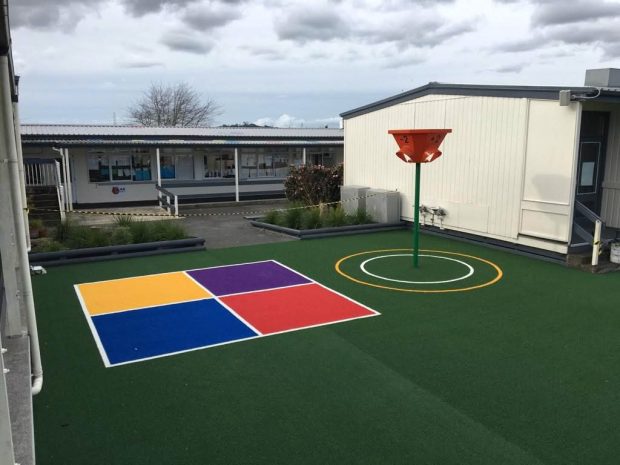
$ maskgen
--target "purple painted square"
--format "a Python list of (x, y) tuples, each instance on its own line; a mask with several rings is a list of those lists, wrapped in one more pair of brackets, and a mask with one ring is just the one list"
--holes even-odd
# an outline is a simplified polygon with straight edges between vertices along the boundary
[(307, 283), (312, 281), (272, 261), (261, 262), (187, 271), (189, 275), (213, 294), (217, 296), (262, 290)]

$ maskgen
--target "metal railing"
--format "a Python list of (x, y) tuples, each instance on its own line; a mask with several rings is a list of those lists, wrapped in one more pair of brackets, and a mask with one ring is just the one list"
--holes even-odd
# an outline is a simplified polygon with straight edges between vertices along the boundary
[(65, 186), (61, 172), (61, 165), (59, 161), (51, 159), (24, 159), (24, 181), (26, 187), (54, 187), (56, 191), (58, 202), (61, 220), (65, 220), (65, 211), (70, 210), (67, 198)]
[(179, 216), (178, 195), (173, 193), (162, 187), (156, 185), (155, 187), (157, 191), (159, 206), (165, 210), (166, 210), (168, 214), (177, 217)]
[(574, 220), (573, 225), (573, 230), (576, 235), (587, 242), (592, 245), (592, 257), (591, 262), (592, 266), (598, 265), (601, 248), (603, 244), (601, 239), (605, 226), (605, 222), (596, 214), (579, 201), (575, 201), (575, 211), (581, 214), (585, 218), (594, 224), (594, 230), (593, 234), (588, 231)]

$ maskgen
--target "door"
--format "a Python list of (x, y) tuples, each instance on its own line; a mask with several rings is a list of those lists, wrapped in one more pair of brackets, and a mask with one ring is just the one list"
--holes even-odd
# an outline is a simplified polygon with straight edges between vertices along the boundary
[(600, 215), (602, 196), (602, 185), (604, 177), (605, 156), (607, 144), (609, 121), (609, 112), (583, 111), (582, 116), (579, 146), (579, 154), (577, 176), (576, 199), (596, 214)]

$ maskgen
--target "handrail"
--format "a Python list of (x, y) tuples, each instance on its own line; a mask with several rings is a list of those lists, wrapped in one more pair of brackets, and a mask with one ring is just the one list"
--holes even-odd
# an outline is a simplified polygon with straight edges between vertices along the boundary
[(575, 210), (594, 223), (594, 235), (591, 234), (577, 223), (574, 219), (573, 224), (573, 231), (584, 240), (590, 240), (593, 246), (591, 263), (593, 267), (598, 265), (600, 252), (601, 252), (602, 240), (601, 242), (602, 232), (605, 227), (605, 222), (595, 213), (588, 208), (582, 203), (576, 200), (575, 203)]
[(601, 217), (600, 217), (582, 203), (578, 201), (575, 201), (575, 209), (580, 213), (593, 222), (600, 221), (604, 224), (604, 222)]
[(171, 192), (161, 186), (155, 185), (155, 190), (156, 188), (160, 208), (162, 208), (168, 212), (168, 214), (178, 217), (179, 215), (178, 199), (178, 195)]

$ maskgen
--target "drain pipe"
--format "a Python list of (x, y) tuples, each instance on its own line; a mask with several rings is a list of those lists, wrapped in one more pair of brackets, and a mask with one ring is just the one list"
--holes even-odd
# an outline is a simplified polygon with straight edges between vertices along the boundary
[(15, 135), (14, 115), (12, 109), (12, 100), (10, 88), (10, 82), (9, 65), (7, 56), (0, 56), (0, 99), (3, 103), (0, 107), (0, 139), (5, 145), (10, 177), (10, 183), (11, 201), (15, 217), (13, 221), (15, 225), (18, 262), (19, 273), (22, 285), (21, 294), (27, 314), (27, 323), (30, 340), (32, 379), (32, 385), (31, 389), (32, 395), (38, 394), (41, 390), (43, 382), (43, 375), (34, 302), (26, 243), (25, 225), (21, 217), (24, 213), (24, 205), (22, 205), (21, 192)]

